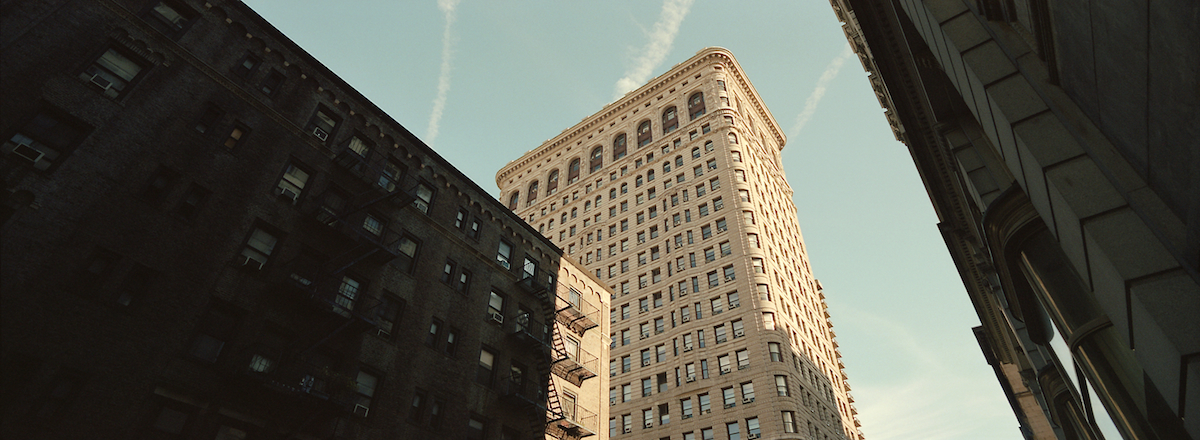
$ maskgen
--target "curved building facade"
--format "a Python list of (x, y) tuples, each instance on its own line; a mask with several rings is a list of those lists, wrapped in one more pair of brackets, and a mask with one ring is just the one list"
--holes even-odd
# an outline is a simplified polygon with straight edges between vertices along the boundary
[(709, 47), (500, 169), (496, 176), (502, 202), (612, 289), (610, 317), (609, 402), (608, 435), (612, 438), (701, 440), (715, 438), (757, 439), (861, 438), (820, 285), (810, 270), (791, 195), (780, 163), (785, 137), (729, 50)]

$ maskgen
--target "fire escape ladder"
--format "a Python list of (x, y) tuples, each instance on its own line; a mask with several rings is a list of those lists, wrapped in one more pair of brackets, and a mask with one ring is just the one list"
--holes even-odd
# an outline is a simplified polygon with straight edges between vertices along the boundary
[(547, 375), (547, 409), (546, 420), (547, 424), (551, 424), (565, 418), (562, 409), (556, 386), (552, 376)]

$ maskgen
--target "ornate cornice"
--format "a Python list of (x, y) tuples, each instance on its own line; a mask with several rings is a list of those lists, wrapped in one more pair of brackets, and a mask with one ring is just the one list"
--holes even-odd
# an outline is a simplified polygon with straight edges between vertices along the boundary
[(697, 54), (646, 84), (604, 107), (599, 111), (526, 153), (519, 158), (508, 163), (496, 174), (497, 185), (503, 188), (508, 177), (549, 154), (585, 135), (596, 127), (604, 127), (605, 123), (616, 120), (628, 110), (635, 109), (677, 80), (706, 65), (719, 64), (723, 66), (725, 74), (744, 90), (750, 99), (750, 104), (761, 119), (767, 123), (769, 130), (778, 144), (782, 146), (786, 143), (786, 139), (780, 127), (762, 101), (761, 97), (750, 83), (730, 50), (718, 47), (709, 47), (700, 50)]

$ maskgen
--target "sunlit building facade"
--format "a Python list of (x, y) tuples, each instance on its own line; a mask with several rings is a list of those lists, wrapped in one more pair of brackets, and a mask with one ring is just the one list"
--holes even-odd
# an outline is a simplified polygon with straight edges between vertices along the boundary
[(974, 332), (1016, 414), (1022, 434), (1029, 439), (1183, 439), (1200, 437), (1200, 294), (1200, 124), (1197, 120), (1197, 74), (1200, 69), (1200, 5), (1180, 0), (1139, 3), (1079, 2), (1052, 0), (971, 1), (957, 0), (833, 0), (832, 5), (898, 140), (908, 146), (939, 219), (939, 227), (982, 323)]
[(860, 439), (858, 424), (820, 284), (812, 275), (779, 155), (786, 139), (730, 51), (709, 47), (503, 167), (497, 174), (501, 201), (612, 289), (610, 320), (611, 352), (607, 360), (609, 414), (604, 429), (611, 438), (698, 440), (717, 438), (748, 439)]

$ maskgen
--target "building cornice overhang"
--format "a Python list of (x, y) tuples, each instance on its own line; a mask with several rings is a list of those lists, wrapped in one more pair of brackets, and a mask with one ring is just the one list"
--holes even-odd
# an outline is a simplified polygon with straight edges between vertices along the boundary
[(719, 64), (723, 65), (728, 78), (734, 79), (750, 98), (752, 107), (762, 120), (767, 122), (770, 133), (781, 147), (786, 144), (786, 138), (782, 130), (746, 76), (733, 54), (727, 49), (719, 47), (707, 47), (697, 52), (697, 54), (639, 88), (628, 93), (619, 99), (607, 105), (597, 112), (521, 156), (505, 165), (496, 175), (497, 185), (503, 189), (505, 180), (514, 173), (552, 153), (589, 132), (593, 129), (617, 118), (626, 111), (651, 99), (654, 95), (680, 78), (706, 65)]

